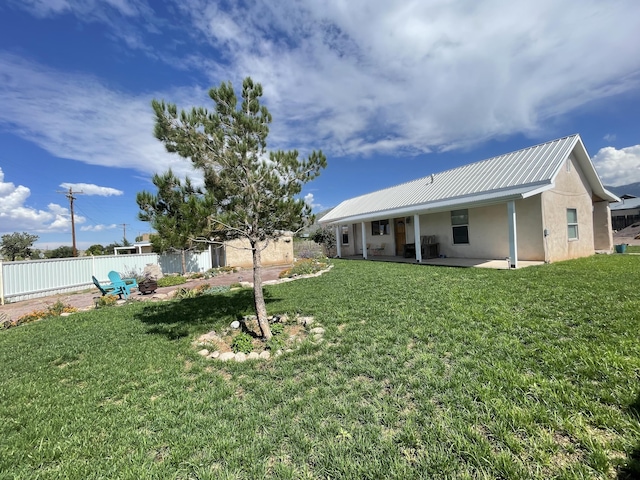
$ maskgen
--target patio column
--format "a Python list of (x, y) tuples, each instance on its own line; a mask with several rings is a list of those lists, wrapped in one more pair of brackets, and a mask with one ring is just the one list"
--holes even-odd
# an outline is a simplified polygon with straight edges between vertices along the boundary
[(336, 241), (337, 257), (341, 259), (341, 227), (342, 226), (338, 225), (335, 231)]
[(361, 233), (362, 239), (363, 255), (363, 259), (367, 259), (368, 257), (367, 246), (366, 237), (365, 222), (361, 222)]
[(420, 231), (420, 217), (417, 213), (414, 216), (414, 234), (415, 250), (416, 260), (419, 264), (422, 260), (421, 246)]
[(510, 268), (517, 268), (517, 242), (516, 219), (516, 215), (515, 202), (510, 200), (507, 204), (508, 216), (509, 240), (509, 250)]

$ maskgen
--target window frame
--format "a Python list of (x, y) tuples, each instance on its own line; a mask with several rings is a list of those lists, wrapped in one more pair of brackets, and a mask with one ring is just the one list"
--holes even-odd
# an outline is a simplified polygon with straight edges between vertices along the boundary
[[(341, 245), (349, 245), (349, 226), (347, 225), (341, 225)], [(346, 243), (345, 240), (345, 236), (346, 238)]]
[[(567, 208), (567, 229), (568, 241), (575, 241), (579, 240), (579, 225), (577, 208)], [(574, 212), (574, 218), (570, 220), (570, 212)], [(572, 228), (575, 232), (574, 236), (572, 236)]]
[[(452, 236), (452, 241), (454, 245), (469, 245), (469, 216), (468, 209), (460, 209), (458, 210), (452, 210), (450, 213), (451, 218)], [(467, 241), (459, 241), (461, 236), (460, 233), (456, 234), (456, 232), (465, 232), (462, 236)]]
[(390, 223), (388, 219), (384, 220), (371, 221), (371, 236), (377, 236), (390, 235), (391, 230), (390, 227)]

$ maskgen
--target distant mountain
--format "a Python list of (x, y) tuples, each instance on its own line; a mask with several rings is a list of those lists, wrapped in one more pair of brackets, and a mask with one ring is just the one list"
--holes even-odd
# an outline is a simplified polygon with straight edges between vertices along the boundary
[(638, 183), (634, 183), (615, 187), (611, 186), (605, 186), (606, 189), (619, 197), (626, 194), (635, 196), (640, 198), (640, 182), (636, 182)]

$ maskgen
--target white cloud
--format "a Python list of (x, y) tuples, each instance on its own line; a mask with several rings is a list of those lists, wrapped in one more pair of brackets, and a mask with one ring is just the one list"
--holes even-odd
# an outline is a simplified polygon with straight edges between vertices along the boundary
[(640, 182), (640, 145), (635, 145), (618, 150), (613, 147), (606, 147), (599, 150), (597, 154), (593, 157), (593, 163), (601, 178), (603, 184), (613, 186), (623, 185)]
[(248, 74), (265, 86), (265, 97), (276, 120), (271, 133), (277, 143), (286, 143), (293, 137), (305, 146), (320, 146), (332, 154), (402, 153), (409, 154), (481, 141), (494, 136), (519, 132), (539, 134), (550, 117), (560, 116), (595, 99), (636, 88), (640, 58), (635, 50), (640, 38), (635, 17), (629, 13), (638, 7), (629, 0), (612, 4), (586, 0), (575, 10), (573, 2), (552, 0), (505, 3), (501, 0), (466, 2), (368, 0), (313, 2), (255, 2), (250, 9), (236, 6), (225, 12), (203, 0), (180, 0), (182, 11), (214, 46), (223, 50), (224, 60), (217, 65), (206, 62), (213, 82), (228, 78), (239, 79)]
[(603, 138), (604, 140), (608, 142), (612, 142), (616, 140), (616, 135), (614, 134), (606, 134)]
[[(177, 175), (197, 177), (188, 161), (167, 153), (162, 143), (153, 136), (154, 119), (150, 103), (152, 99), (162, 95), (151, 93), (132, 95), (110, 90), (93, 77), (75, 74), (67, 74), (0, 52), (0, 103), (3, 107), (0, 111), (0, 126), (37, 145), (57, 157), (74, 159), (90, 164), (135, 169), (149, 174), (166, 171), (170, 166)], [(187, 89), (166, 94), (170, 99), (192, 105), (185, 99), (197, 93), (207, 94), (196, 89)]]
[(86, 195), (107, 196), (117, 196), (125, 194), (123, 191), (108, 187), (104, 187), (92, 184), (80, 183), (63, 183), (59, 186), (65, 189), (71, 189), (75, 192), (81, 192)]
[(99, 224), (100, 225), (96, 225), (84, 226), (80, 228), (81, 231), (100, 232), (107, 230), (110, 230), (118, 228), (118, 225), (114, 224), (107, 225)]
[[(52, 203), (47, 206), (47, 210), (36, 209), (25, 205), (31, 193), (30, 189), (21, 185), (16, 187), (13, 183), (4, 181), (4, 173), (0, 167), (0, 233), (9, 233), (17, 231), (27, 231), (31, 233), (45, 233), (71, 231), (69, 210), (57, 204)], [(75, 215), (75, 222), (80, 224), (86, 221), (84, 217)]]
[(304, 196), (304, 200), (306, 204), (310, 206), (313, 210), (322, 210), (323, 206), (320, 204), (315, 202), (314, 194), (313, 193), (309, 193)]
[[(638, 87), (640, 30), (637, 26), (635, 0), (608, 2), (584, 0), (578, 10), (572, 1), (551, 0), (462, 2), (383, 0), (304, 2), (256, 0), (249, 8), (238, 2), (214, 3), (204, 0), (179, 0), (167, 10), (184, 16), (179, 23), (162, 18), (141, 0), (58, 0), (54, 2), (31, 0), (24, 7), (44, 17), (71, 11), (79, 20), (104, 22), (125, 44), (178, 67), (197, 70), (214, 84), (231, 79), (237, 88), (246, 74), (265, 86), (265, 101), (274, 117), (268, 145), (275, 148), (323, 149), (329, 156), (383, 154), (406, 155), (459, 148), (494, 137), (520, 133), (539, 136), (551, 118), (559, 118), (586, 103)], [(149, 104), (151, 98), (164, 98), (181, 106), (210, 105), (204, 87), (132, 94), (114, 90), (93, 77), (57, 71), (0, 52), (0, 125), (56, 155), (94, 164), (131, 167), (151, 174), (171, 167), (181, 176), (191, 172), (188, 163), (168, 154), (152, 135), (153, 118)], [(148, 36), (181, 45), (189, 34), (193, 43), (179, 52), (161, 49)]]
[(102, 21), (110, 24), (115, 15), (126, 17), (135, 17), (141, 15), (150, 15), (152, 11), (145, 0), (132, 0), (10, 0), (10, 4), (15, 7), (23, 9), (40, 18), (44, 18), (67, 13), (72, 13), (81, 20), (86, 21)]

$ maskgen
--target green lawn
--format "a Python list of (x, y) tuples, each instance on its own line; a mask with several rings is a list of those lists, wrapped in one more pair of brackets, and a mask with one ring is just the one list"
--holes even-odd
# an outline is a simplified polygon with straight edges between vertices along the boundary
[(585, 259), (512, 271), (446, 268), (358, 261), (338, 261), (327, 275), (265, 288), (269, 312), (312, 315), (327, 328), (324, 342), (266, 362), (220, 363), (199, 357), (190, 343), (198, 334), (222, 327), (251, 309), (250, 290), (159, 304), (132, 304), (48, 320), (0, 332), (0, 478), (144, 479), (309, 478), (483, 478), (639, 478), (640, 466), (640, 256), (602, 255)]

